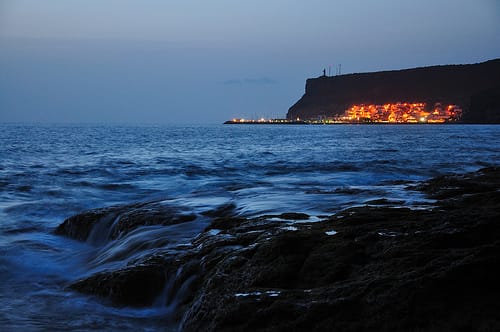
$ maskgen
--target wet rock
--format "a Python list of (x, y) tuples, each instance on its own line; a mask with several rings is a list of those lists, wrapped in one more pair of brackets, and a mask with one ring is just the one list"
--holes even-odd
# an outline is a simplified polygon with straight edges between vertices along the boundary
[(67, 219), (55, 229), (54, 233), (58, 235), (63, 235), (80, 241), (84, 241), (87, 239), (95, 225), (101, 221), (101, 219), (107, 219), (103, 221), (106, 222), (114, 218), (119, 210), (118, 206), (109, 208), (96, 209), (72, 216)]
[(165, 286), (166, 280), (166, 272), (164, 266), (155, 264), (156, 265), (137, 265), (114, 271), (97, 273), (87, 278), (78, 281), (72, 284), (70, 288), (84, 293), (101, 296), (109, 299), (116, 304), (130, 306), (150, 306), (162, 291)]
[(382, 199), (376, 199), (370, 200), (365, 202), (365, 204), (372, 205), (393, 205), (393, 206), (397, 205), (401, 205), (405, 203), (404, 201), (400, 200), (391, 200), (384, 198), (380, 198)]
[(278, 216), (280, 218), (288, 220), (306, 220), (310, 218), (311, 217), (307, 214), (303, 213), (287, 212), (289, 213), (283, 213)]
[(115, 239), (126, 234), (135, 229), (141, 226), (164, 225), (169, 225), (192, 221), (196, 219), (196, 214), (187, 214), (180, 212), (175, 209), (157, 204), (151, 206), (149, 205), (138, 208), (128, 209), (120, 214), (119, 218), (111, 230), (110, 235), (110, 239)]
[(192, 221), (196, 219), (196, 215), (192, 213), (188, 213), (180, 211), (161, 202), (150, 202), (119, 206), (115, 206), (87, 211), (68, 218), (54, 230), (55, 234), (62, 235), (81, 241), (86, 241), (91, 236), (92, 232), (103, 233), (110, 239), (115, 239), (126, 234), (135, 229), (141, 226), (162, 225), (169, 225)]
[(498, 188), (498, 175), (500, 171), (500, 167), (491, 167), (487, 168), (483, 168), (477, 172), (462, 174), (448, 175), (437, 177), (416, 186), (416, 189), (423, 191), (432, 198), (443, 200), (461, 196), (492, 191), (496, 191)]
[(497, 281), (500, 276), (500, 194), (500, 170), (486, 169), (476, 173), (431, 180), (429, 193), (449, 191), (450, 181), (464, 189), (443, 196), (434, 210), (366, 206), (349, 209), (331, 217), (325, 222), (296, 225), (296, 232), (282, 232), (267, 228), (249, 249), (229, 252), (214, 265), (206, 266), (203, 283), (197, 298), (185, 313), (181, 328), (186, 331), (204, 330), (215, 331), (292, 330), (297, 331), (322, 330), (360, 331), (377, 330), (395, 331), (408, 330), (468, 330), (491, 331), (500, 328), (495, 310), (500, 304), (500, 286)]
[[(99, 273), (74, 283), (71, 287), (75, 290), (108, 298), (118, 305), (149, 305), (164, 294), (164, 304), (177, 306), (174, 317), (183, 331), (311, 331), (379, 331), (446, 331), (466, 330), (489, 331), (500, 330), (497, 310), (500, 302), (500, 168), (487, 168), (474, 173), (436, 178), (419, 185), (418, 189), (437, 199), (434, 208), (425, 210), (384, 206), (360, 206), (342, 211), (321, 222), (307, 223), (308, 214), (286, 214), (248, 219), (224, 214), (214, 218), (210, 226), (177, 253), (140, 260), (123, 269)], [(95, 221), (107, 214), (97, 210), (66, 222), (65, 234), (84, 237)], [(163, 220), (160, 213), (149, 212), (138, 215), (152, 216), (150, 220)], [(121, 210), (113, 210), (112, 213), (127, 214)]]
[(247, 218), (229, 217), (217, 217), (213, 219), (213, 220), (209, 227), (209, 228), (220, 229), (229, 229), (234, 227), (247, 220), (245, 219)]

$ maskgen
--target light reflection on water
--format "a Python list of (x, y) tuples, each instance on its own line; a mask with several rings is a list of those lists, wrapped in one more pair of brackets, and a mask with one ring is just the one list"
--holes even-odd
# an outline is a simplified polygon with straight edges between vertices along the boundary
[[(210, 221), (200, 215), (221, 206), (234, 205), (234, 213), (250, 216), (287, 212), (304, 212), (314, 216), (331, 214), (343, 208), (382, 198), (417, 207), (428, 202), (419, 194), (404, 189), (405, 184), (445, 173), (471, 171), (500, 162), (500, 126), (428, 126), (424, 125), (390, 126), (351, 125), (341, 126), (200, 126), (178, 127), (146, 126), (142, 127), (124, 126), (0, 125), (0, 304), (0, 325), (3, 330), (47, 330), (56, 329), (87, 330), (170, 330), (164, 308), (137, 309), (113, 307), (100, 300), (76, 294), (65, 289), (68, 283), (96, 269), (119, 266), (174, 239), (173, 244), (186, 242)], [(87, 209), (134, 202), (161, 200), (181, 211), (196, 214), (199, 218), (188, 225), (168, 228), (151, 227), (136, 230), (123, 242), (97, 247), (52, 235), (51, 231), (65, 218)], [(141, 239), (154, 239), (149, 248), (141, 247)]]

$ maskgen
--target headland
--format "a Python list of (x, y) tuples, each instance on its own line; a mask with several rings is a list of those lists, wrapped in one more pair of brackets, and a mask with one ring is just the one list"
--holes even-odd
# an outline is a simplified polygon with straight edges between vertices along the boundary
[(434, 66), (399, 70), (329, 76), (324, 75), (306, 80), (305, 94), (288, 110), (286, 118), (290, 120), (297, 119), (330, 123), (454, 123), (500, 123), (500, 58), (476, 64)]

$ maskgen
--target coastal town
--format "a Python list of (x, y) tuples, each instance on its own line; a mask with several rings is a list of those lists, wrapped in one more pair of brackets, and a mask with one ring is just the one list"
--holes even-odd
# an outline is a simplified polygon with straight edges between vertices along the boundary
[(430, 112), (427, 108), (425, 103), (389, 103), (382, 105), (376, 105), (372, 104), (368, 105), (354, 105), (350, 108), (341, 116), (333, 120), (335, 121), (358, 122), (393, 123), (436, 123), (455, 122), (459, 120), (463, 110), (457, 105), (443, 105), (440, 103), (436, 103)]
[(267, 119), (263, 118), (257, 119), (252, 119), (236, 118), (225, 122), (225, 124), (341, 124), (360, 123), (413, 124), (424, 123), (435, 124), (452, 123), (460, 120), (462, 113), (461, 107), (453, 104), (449, 105), (444, 105), (440, 103), (434, 104), (432, 108), (427, 107), (427, 103), (419, 103), (397, 102), (399, 103), (375, 104), (365, 104), (353, 105), (343, 113), (332, 117), (320, 116), (316, 118), (308, 119), (303, 119), (299, 118), (293, 119)]

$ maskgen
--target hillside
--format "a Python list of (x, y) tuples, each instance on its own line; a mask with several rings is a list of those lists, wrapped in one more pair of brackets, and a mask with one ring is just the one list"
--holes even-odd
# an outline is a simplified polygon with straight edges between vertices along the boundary
[(463, 111), (462, 122), (467, 123), (500, 123), (500, 59), (496, 59), (476, 64), (435, 66), (401, 70), (350, 74), (330, 77), (324, 76), (307, 80), (305, 94), (288, 110), (287, 119), (313, 119), (339, 116), (354, 105), (367, 104), (382, 104), (403, 102), (414, 103), (425, 103), (429, 111), (437, 102), (446, 105), (459, 105)]

